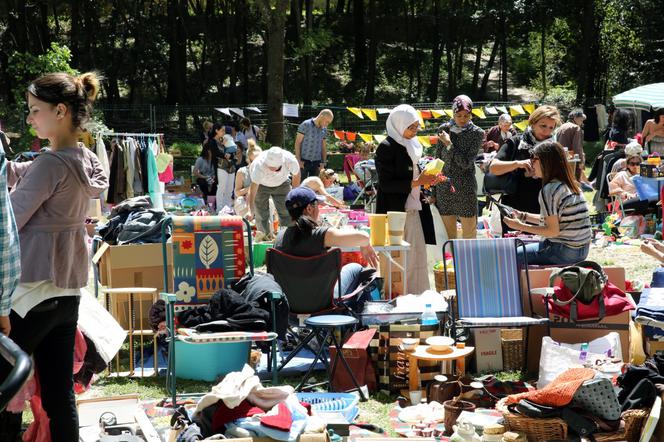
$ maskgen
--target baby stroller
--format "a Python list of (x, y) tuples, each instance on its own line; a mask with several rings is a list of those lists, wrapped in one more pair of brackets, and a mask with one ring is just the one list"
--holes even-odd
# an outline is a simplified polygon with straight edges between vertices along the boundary
[(13, 367), (8, 376), (0, 385), (0, 411), (4, 411), (10, 401), (19, 391), (23, 386), (32, 372), (33, 367), (31, 358), (10, 339), (5, 335), (0, 332), (0, 356), (8, 362)]

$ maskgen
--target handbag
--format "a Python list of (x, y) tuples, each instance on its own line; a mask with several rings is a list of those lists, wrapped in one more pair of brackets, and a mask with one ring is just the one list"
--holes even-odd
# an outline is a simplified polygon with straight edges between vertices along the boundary
[(596, 377), (585, 382), (579, 387), (573, 397), (571, 405), (587, 411), (594, 415), (606, 420), (613, 421), (620, 419), (621, 413), (621, 407), (611, 382), (608, 378)]
[(605, 316), (605, 307), (603, 297), (599, 296), (603, 291), (608, 281), (608, 278), (599, 264), (592, 261), (584, 261), (575, 265), (566, 267), (552, 273), (549, 282), (551, 288), (556, 278), (560, 278), (564, 286), (574, 294), (569, 300), (559, 300), (555, 292), (550, 296), (555, 305), (564, 306), (570, 305), (570, 320), (574, 322), (578, 322), (578, 308), (576, 302), (581, 302), (585, 304), (591, 304), (597, 296), (599, 300), (599, 321)]
[(485, 174), (483, 183), (484, 187), (484, 192), (490, 194), (496, 194), (511, 195), (517, 193), (518, 189), (518, 177), (515, 171), (500, 175), (496, 175), (490, 172)]

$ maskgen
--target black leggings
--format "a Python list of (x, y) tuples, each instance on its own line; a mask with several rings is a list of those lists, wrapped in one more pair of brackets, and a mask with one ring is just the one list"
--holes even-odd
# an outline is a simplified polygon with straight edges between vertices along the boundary
[(202, 193), (206, 203), (207, 203), (207, 196), (216, 196), (217, 188), (217, 184), (213, 183), (211, 186), (206, 179), (197, 178), (196, 182), (198, 186)]
[[(16, 344), (29, 354), (34, 356), (35, 368), (40, 382), (42, 405), (50, 420), (50, 429), (53, 442), (64, 441), (70, 442), (79, 440), (78, 416), (73, 388), (73, 370), (74, 348), (80, 298), (73, 295), (51, 299), (43, 302), (29, 311), (24, 319), (13, 311), (10, 315), (11, 326), (10, 337)], [(9, 412), (4, 411), (0, 420), (5, 428), (0, 428), (0, 440), (14, 440), (8, 432), (7, 423), (20, 418), (21, 414), (9, 416)], [(0, 363), (0, 380), (5, 380), (12, 367), (3, 359)]]

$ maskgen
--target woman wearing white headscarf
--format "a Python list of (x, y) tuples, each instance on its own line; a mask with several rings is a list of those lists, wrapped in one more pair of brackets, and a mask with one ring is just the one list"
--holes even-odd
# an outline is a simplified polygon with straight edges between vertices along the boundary
[(379, 180), (377, 187), (376, 213), (386, 213), (390, 211), (407, 212), (407, 217), (404, 232), (404, 240), (412, 245), (408, 256), (406, 272), (408, 293), (418, 294), (430, 288), (426, 252), (426, 244), (435, 244), (435, 235), (431, 213), (421, 194), (421, 186), (432, 186), (438, 182), (435, 176), (421, 175), (418, 163), (422, 155), (422, 147), (416, 136), (419, 129), (419, 115), (413, 107), (408, 105), (398, 105), (390, 114), (386, 123), (388, 136), (377, 148), (375, 162)]

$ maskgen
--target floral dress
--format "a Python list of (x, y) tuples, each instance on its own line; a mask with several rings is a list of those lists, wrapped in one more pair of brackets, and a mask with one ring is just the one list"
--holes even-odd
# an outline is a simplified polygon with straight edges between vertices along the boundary
[(439, 132), (444, 130), (450, 134), (451, 144), (448, 150), (442, 143), (438, 144), (436, 156), (445, 162), (443, 172), (450, 180), (435, 186), (436, 206), (442, 216), (477, 217), (477, 184), (475, 178), (475, 159), (482, 151), (482, 145), (484, 138), (484, 131), (471, 122), (461, 129), (452, 122), (444, 124), (440, 127)]

